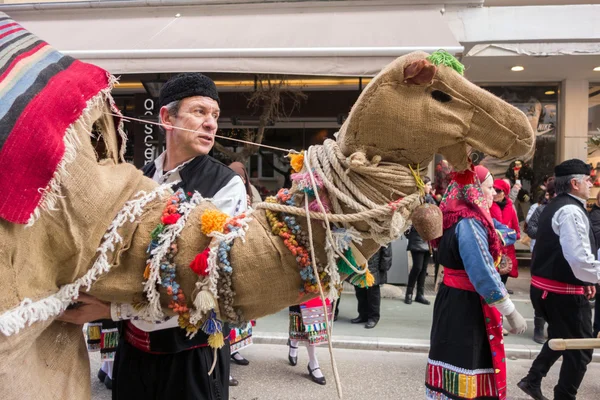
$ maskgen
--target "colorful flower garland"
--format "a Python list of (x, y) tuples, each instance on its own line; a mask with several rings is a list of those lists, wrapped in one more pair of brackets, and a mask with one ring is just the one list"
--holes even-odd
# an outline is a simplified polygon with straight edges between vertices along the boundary
[[(179, 326), (191, 334), (197, 331), (198, 327), (189, 321), (190, 316), (186, 298), (184, 293), (176, 279), (177, 266), (173, 260), (178, 251), (176, 243), (172, 243), (169, 247), (166, 253), (160, 260), (160, 284), (171, 298), (168, 307), (178, 314), (178, 322)], [(170, 225), (174, 225), (182, 216), (181, 206), (190, 200), (191, 193), (186, 194), (180, 190), (169, 197), (167, 204), (162, 214), (161, 222), (153, 231), (151, 235), (151, 240), (146, 253), (151, 254), (154, 249), (159, 246), (160, 236), (163, 231)], [(151, 259), (149, 259), (143, 276), (146, 280), (150, 278), (151, 270)]]
[[(299, 267), (303, 285), (302, 291), (305, 293), (319, 293), (318, 282), (314, 274), (313, 268), (308, 249), (308, 238), (306, 234), (302, 232), (301, 227), (294, 216), (265, 210), (266, 216), (271, 228), (272, 233), (279, 236), (283, 239), (285, 245), (295, 257)], [(277, 203), (281, 203), (289, 205), (295, 205), (294, 200), (288, 189), (280, 189), (276, 197), (268, 197), (265, 202)], [(317, 261), (317, 268), (324, 290), (328, 290), (330, 280), (322, 265)]]

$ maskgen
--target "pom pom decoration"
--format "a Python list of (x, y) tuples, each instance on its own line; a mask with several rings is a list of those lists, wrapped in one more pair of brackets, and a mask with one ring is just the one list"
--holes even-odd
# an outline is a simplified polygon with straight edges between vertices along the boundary
[(217, 210), (207, 210), (202, 214), (201, 219), (202, 233), (206, 235), (210, 234), (212, 232), (218, 232), (222, 233), (226, 222), (230, 217), (226, 214)]
[(294, 172), (298, 173), (302, 170), (304, 163), (304, 151), (303, 151), (299, 154), (289, 154), (288, 156), (290, 159), (290, 164)]
[(190, 268), (199, 276), (207, 276), (208, 274), (207, 270), (208, 264), (208, 258), (210, 250), (208, 247), (203, 252), (199, 253), (190, 264)]
[(169, 225), (174, 224), (178, 221), (181, 216), (180, 214), (166, 214), (161, 217), (161, 222), (166, 225)]
[(211, 348), (216, 349), (220, 348), (224, 346), (224, 339), (222, 331), (209, 336), (208, 340), (208, 344)]

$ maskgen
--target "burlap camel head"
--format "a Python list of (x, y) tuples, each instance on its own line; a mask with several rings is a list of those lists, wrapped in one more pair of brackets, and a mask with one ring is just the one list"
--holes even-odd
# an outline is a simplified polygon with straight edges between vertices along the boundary
[(435, 153), (442, 153), (458, 171), (468, 167), (468, 155), (471, 148), (497, 158), (511, 158), (527, 152), (532, 148), (534, 137), (525, 115), (509, 104), (501, 101), (494, 95), (468, 81), (457, 71), (443, 63), (444, 54), (440, 53), (433, 57), (423, 52), (415, 52), (399, 58), (383, 69), (381, 73), (370, 82), (357, 101), (340, 131), (338, 141), (343, 152), (347, 154), (357, 151), (363, 151), (370, 157), (380, 154), (383, 160), (402, 164), (427, 165)]
[[(89, 397), (89, 385), (80, 384), (89, 377), (89, 368), (80, 327), (54, 322), (56, 318), (83, 289), (104, 300), (142, 304), (149, 315), (171, 312), (166, 307), (172, 297), (155, 285), (148, 269), (148, 247), (165, 208), (164, 188), (160, 189), (132, 166), (118, 160), (125, 141), (120, 135), (110, 92), (112, 77), (101, 69), (63, 55), (0, 12), (0, 169), (0, 273), (4, 277), (0, 282), (0, 383), (4, 398), (64, 399)], [(467, 145), (497, 157), (524, 154), (532, 144), (533, 133), (522, 113), (471, 84), (449, 67), (429, 65), (423, 52), (399, 58), (369, 84), (344, 125), (332, 154), (344, 165), (349, 165), (346, 159), (364, 152), (369, 159), (381, 155), (385, 161), (399, 163), (395, 171), (409, 164), (426, 163), (439, 150), (457, 166), (466, 161)], [(208, 277), (214, 280), (213, 307), (223, 320), (260, 317), (315, 296), (300, 294), (301, 281), (296, 258), (273, 232), (263, 210), (246, 221), (245, 241), (236, 240), (229, 255), (233, 272), (226, 277), (221, 270)], [(205, 292), (204, 279), (189, 267), (194, 258), (215, 241), (204, 234), (201, 217), (215, 206), (204, 200), (181, 221), (181, 231), (173, 235), (180, 250), (175, 258), (178, 279), (192, 309), (202, 302), (197, 292)], [(326, 237), (322, 221), (312, 222), (316, 257), (326, 264), (331, 260), (325, 249)], [(399, 193), (391, 193), (382, 206), (390, 212), (389, 219), (396, 218)], [(379, 245), (367, 239), (358, 247), (367, 258)], [(355, 167), (354, 177), (379, 166), (369, 163)], [(93, 147), (93, 137), (104, 142), (106, 152), (99, 155)], [(222, 283), (228, 281), (236, 296), (224, 299)], [(407, 199), (416, 189), (412, 177), (403, 188)], [(407, 222), (412, 208), (404, 207), (402, 221)], [(308, 155), (318, 153), (322, 148), (316, 146)]]

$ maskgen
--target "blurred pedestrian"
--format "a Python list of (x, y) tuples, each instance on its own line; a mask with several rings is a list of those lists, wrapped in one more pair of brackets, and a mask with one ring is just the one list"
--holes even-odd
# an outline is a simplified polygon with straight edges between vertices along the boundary
[(387, 273), (391, 267), (392, 263), (392, 255), (391, 244), (380, 248), (377, 253), (370, 258), (368, 262), (368, 267), (375, 280), (373, 286), (365, 288), (355, 286), (355, 292), (358, 302), (358, 317), (351, 320), (351, 323), (365, 323), (365, 329), (373, 329), (379, 321), (380, 317), (380, 303), (381, 301), (380, 286), (387, 282)]
[[(492, 218), (511, 229), (515, 230), (517, 237), (517, 241), (520, 237), (520, 228), (517, 216), (513, 203), (509, 197), (510, 187), (503, 179), (496, 179), (494, 182), (494, 188), (496, 191), (493, 204), (490, 208), (490, 213)], [(509, 257), (512, 263), (512, 268), (509, 273), (501, 276), (502, 282), (506, 284), (509, 276), (514, 278), (518, 278), (518, 263), (516, 257), (516, 251), (514, 245), (503, 246), (503, 254)], [(513, 294), (510, 290), (508, 294)]]
[[(425, 298), (424, 293), (425, 280), (427, 273), (427, 268), (431, 256), (429, 243), (422, 239), (414, 227), (411, 227), (408, 233), (408, 245), (407, 250), (411, 252), (412, 260), (413, 264), (409, 275), (405, 298), (405, 304), (412, 304), (413, 300), (413, 293), (415, 285), (417, 286), (416, 296), (414, 301), (428, 306), (431, 302)], [(431, 195), (431, 179), (426, 176), (423, 177), (424, 187), (424, 201), (430, 204), (437, 204)]]

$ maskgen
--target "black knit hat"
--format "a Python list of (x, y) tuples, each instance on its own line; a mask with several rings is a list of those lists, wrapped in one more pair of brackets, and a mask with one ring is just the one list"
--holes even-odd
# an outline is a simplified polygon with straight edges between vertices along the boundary
[(177, 101), (188, 97), (199, 96), (209, 97), (219, 103), (220, 101), (215, 83), (208, 77), (200, 73), (182, 73), (172, 78), (163, 85), (159, 94), (159, 107), (162, 107), (174, 101)]
[(591, 171), (591, 167), (587, 164), (581, 160), (577, 159), (571, 159), (565, 161), (558, 165), (554, 167), (555, 176), (558, 177), (573, 175), (590, 175)]

